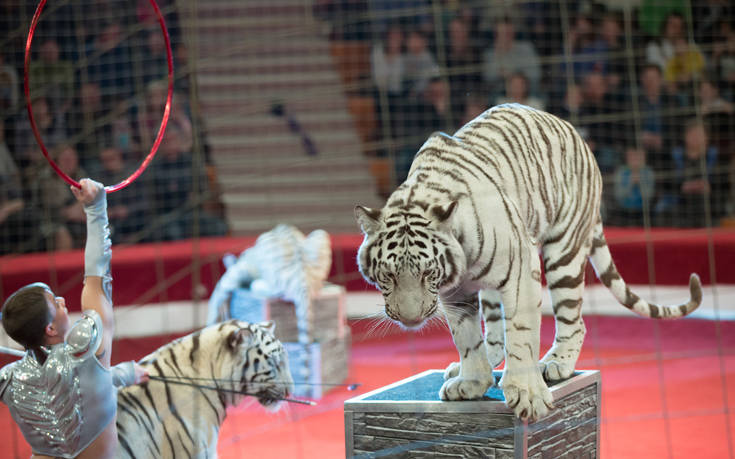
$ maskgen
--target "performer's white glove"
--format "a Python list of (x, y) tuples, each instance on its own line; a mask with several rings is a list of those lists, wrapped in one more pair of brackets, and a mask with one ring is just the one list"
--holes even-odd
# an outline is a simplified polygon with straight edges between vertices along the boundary
[(80, 182), (82, 190), (72, 187), (72, 192), (83, 205), (87, 218), (87, 235), (85, 249), (85, 276), (95, 276), (103, 278), (103, 285), (109, 301), (111, 298), (111, 276), (110, 271), (111, 249), (107, 211), (106, 191), (101, 183), (88, 179), (84, 179)]

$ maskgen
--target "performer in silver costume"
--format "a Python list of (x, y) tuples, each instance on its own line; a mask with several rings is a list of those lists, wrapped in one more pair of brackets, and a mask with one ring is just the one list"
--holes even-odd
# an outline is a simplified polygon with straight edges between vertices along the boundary
[(110, 368), (110, 359), (113, 330), (110, 265), (111, 252), (106, 205), (106, 194), (101, 184), (84, 178), (81, 190), (71, 187), (75, 197), (83, 204), (87, 219), (87, 240), (85, 248), (85, 278), (81, 302), (84, 316), (71, 326), (64, 298), (56, 297), (46, 284), (36, 283), (24, 286), (9, 297), (2, 308), (2, 323), (8, 335), (27, 349), (21, 360), (0, 369), (0, 400), (7, 404), (11, 414), (32, 449), (35, 458), (50, 457), (73, 458), (112, 458), (117, 448), (117, 435), (115, 423), (117, 400), (117, 388), (147, 381), (148, 374), (133, 362), (126, 362)]

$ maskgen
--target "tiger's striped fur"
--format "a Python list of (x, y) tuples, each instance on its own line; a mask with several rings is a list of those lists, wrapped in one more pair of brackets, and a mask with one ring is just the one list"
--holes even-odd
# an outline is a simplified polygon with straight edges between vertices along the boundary
[[(383, 292), (386, 316), (410, 328), (418, 327), (436, 312), (440, 302), (461, 359), (447, 368), (440, 396), (447, 400), (480, 398), (493, 382), (491, 370), (505, 359), (506, 365), (501, 383), (507, 403), (519, 417), (532, 420), (545, 416), (553, 400), (542, 376), (551, 381), (571, 376), (583, 344), (585, 327), (580, 314), (587, 258), (591, 261), (599, 277), (622, 305), (643, 316), (658, 318), (682, 317), (697, 308), (701, 300), (701, 285), (695, 273), (690, 278), (691, 300), (679, 306), (659, 306), (647, 302), (630, 291), (617, 271), (604, 238), (599, 210), (602, 188), (600, 173), (590, 149), (570, 124), (550, 114), (516, 104), (493, 107), (467, 124), (453, 135), (432, 135), (417, 153), (406, 181), (391, 195), (383, 209), (355, 208), (356, 217), (365, 235), (357, 256), (362, 275)], [(542, 298), (540, 250), (556, 321), (556, 334), (553, 346), (538, 364)], [(484, 338), (479, 314), (486, 325)]]
[(139, 362), (153, 376), (162, 376), (188, 383), (222, 389), (217, 390), (152, 380), (141, 385), (128, 387), (118, 392), (117, 424), (119, 444), (117, 457), (122, 459), (187, 458), (216, 458), (219, 429), (226, 416), (226, 409), (241, 402), (245, 395), (228, 391), (242, 392), (254, 395), (265, 408), (277, 409), (281, 400), (293, 392), (293, 382), (289, 369), (285, 349), (273, 334), (273, 323), (251, 324), (235, 320), (215, 324), (165, 345)]

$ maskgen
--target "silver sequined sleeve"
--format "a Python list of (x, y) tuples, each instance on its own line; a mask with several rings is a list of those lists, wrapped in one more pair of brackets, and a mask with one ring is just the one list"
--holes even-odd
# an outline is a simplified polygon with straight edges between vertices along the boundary
[(82, 311), (82, 317), (70, 328), (65, 337), (65, 342), (72, 357), (79, 360), (83, 360), (92, 356), (96, 353), (102, 341), (102, 333), (103, 329), (101, 316), (95, 311), (90, 309)]
[(0, 401), (4, 401), (4, 394), (5, 390), (9, 383), (11, 378), (11, 373), (10, 369), (12, 364), (0, 369)]

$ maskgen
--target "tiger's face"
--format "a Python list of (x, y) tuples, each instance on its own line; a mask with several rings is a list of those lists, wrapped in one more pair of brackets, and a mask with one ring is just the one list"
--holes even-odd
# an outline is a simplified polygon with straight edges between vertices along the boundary
[(283, 399), (287, 398), (294, 390), (294, 382), (290, 373), (286, 351), (282, 344), (274, 335), (275, 325), (271, 321), (255, 324), (234, 320), (221, 324), (221, 332), (225, 337), (226, 347), (239, 365), (232, 366), (239, 369), (240, 375), (233, 375), (233, 379), (240, 381), (238, 390), (256, 397), (261, 405), (270, 410), (274, 411), (280, 408)]
[(464, 274), (465, 258), (461, 247), (451, 230), (451, 218), (458, 203), (454, 202), (446, 207), (435, 206), (427, 212), (411, 209), (400, 208), (392, 211), (368, 209), (360, 206), (356, 207), (355, 214), (365, 236), (358, 252), (358, 264), (363, 277), (379, 289), (385, 300), (385, 314), (391, 319), (407, 328), (418, 328), (437, 312), (440, 292), (450, 289), (456, 285)]

